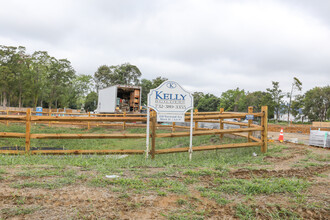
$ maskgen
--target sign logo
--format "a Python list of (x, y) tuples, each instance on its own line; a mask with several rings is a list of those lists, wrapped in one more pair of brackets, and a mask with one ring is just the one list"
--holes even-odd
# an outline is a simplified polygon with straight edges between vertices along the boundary
[(176, 86), (176, 83), (172, 82), (169, 82), (165, 85), (169, 88), (172, 89), (176, 88), (177, 84)]
[(148, 107), (152, 108), (158, 113), (157, 116), (158, 121), (169, 122), (180, 122), (178, 121), (184, 122), (184, 116), (185, 112), (193, 107), (193, 97), (190, 93), (186, 91), (177, 83), (173, 81), (166, 81), (159, 86), (155, 89), (152, 89), (148, 95)]

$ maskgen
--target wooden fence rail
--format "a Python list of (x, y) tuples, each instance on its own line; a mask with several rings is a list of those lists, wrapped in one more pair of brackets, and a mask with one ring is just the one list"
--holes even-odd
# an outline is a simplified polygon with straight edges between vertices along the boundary
[[(108, 149), (102, 150), (31, 150), (31, 139), (129, 139), (146, 138), (146, 134), (128, 134), (126, 133), (118, 134), (37, 134), (31, 133), (31, 125), (37, 123), (50, 123), (78, 124), (88, 125), (88, 130), (92, 125), (103, 126), (121, 126), (124, 130), (128, 127), (146, 127), (145, 123), (147, 119), (144, 114), (137, 115), (133, 114), (130, 115), (125, 113), (111, 116), (104, 114), (97, 115), (88, 113), (87, 115), (71, 116), (76, 114), (70, 114), (62, 116), (50, 116), (54, 113), (49, 112), (44, 116), (36, 116), (29, 108), (23, 115), (10, 115), (8, 109), (5, 115), (0, 115), (0, 122), (5, 122), (8, 126), (8, 121), (25, 123), (26, 127), (25, 133), (4, 132), (0, 131), (0, 138), (25, 138), (25, 150), (0, 150), (0, 153), (7, 154), (21, 154), (25, 153), (30, 154), (142, 154), (147, 153), (143, 150), (126, 149), (124, 150), (112, 150)], [(261, 112), (253, 113), (253, 108), (249, 107), (248, 113), (230, 112), (225, 112), (222, 107), (219, 112), (200, 112), (196, 111), (193, 118), (194, 122), (194, 127), (193, 136), (212, 135), (218, 135), (222, 139), (224, 134), (230, 134), (246, 138), (247, 143), (239, 143), (192, 147), (193, 151), (212, 150), (219, 149), (261, 146), (261, 152), (267, 152), (267, 106), (263, 106)], [(182, 152), (188, 152), (189, 148), (156, 149), (156, 138), (162, 138), (188, 137), (191, 133), (184, 131), (185, 132), (176, 131), (176, 129), (189, 129), (189, 126), (184, 126), (173, 123), (170, 125), (161, 125), (156, 122), (156, 115), (154, 111), (150, 118), (151, 132), (150, 136), (151, 140), (151, 149), (149, 153), (154, 158), (156, 154), (160, 154)], [(248, 123), (229, 121), (224, 119), (243, 118), (247, 115), (251, 115), (261, 118), (261, 125), (252, 124), (252, 120), (248, 120)], [(219, 123), (219, 129), (201, 128), (198, 127), (198, 122), (202, 122)], [(171, 133), (157, 133), (157, 128), (167, 128), (171, 129)], [(229, 124), (238, 126), (241, 128), (229, 129), (224, 129), (224, 124)], [(261, 139), (251, 136), (254, 131), (261, 131)], [(186, 113), (185, 121), (190, 121), (190, 113)], [(139, 121), (141, 124), (134, 124)], [(98, 122), (103, 122), (100, 124), (95, 124)]]

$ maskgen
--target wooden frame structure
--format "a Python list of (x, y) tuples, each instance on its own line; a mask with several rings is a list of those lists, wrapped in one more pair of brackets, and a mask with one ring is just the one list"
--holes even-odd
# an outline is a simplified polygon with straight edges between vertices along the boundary
[[(24, 115), (9, 115), (10, 111), (2, 111), (7, 114), (0, 115), (0, 122), (5, 123), (7, 126), (9, 122), (20, 122), (26, 124), (26, 132), (22, 133), (0, 132), (0, 138), (25, 138), (25, 150), (0, 150), (0, 154), (144, 154), (146, 150), (135, 150), (131, 149), (119, 150), (92, 150), (31, 150), (30, 145), (31, 139), (105, 139), (146, 138), (146, 134), (31, 134), (31, 123), (39, 123), (50, 124), (55, 122), (60, 123), (65, 123), (87, 125), (88, 129), (93, 125), (100, 126), (121, 126), (124, 130), (128, 127), (147, 127), (142, 122), (148, 121), (144, 114), (135, 114), (129, 115), (125, 113), (121, 114), (83, 114), (75, 116), (52, 116), (48, 113), (44, 116), (35, 116), (30, 108), (25, 112), (20, 112)], [(261, 112), (253, 113), (253, 108), (249, 106), (248, 113), (234, 112), (225, 112), (222, 107), (219, 112), (201, 112), (195, 111), (193, 119), (195, 125), (194, 127), (193, 136), (210, 135), (218, 135), (221, 139), (225, 133), (247, 138), (247, 143), (239, 143), (218, 145), (202, 146), (192, 147), (193, 151), (213, 150), (217, 149), (236, 148), (257, 146), (261, 146), (261, 150), (264, 154), (267, 150), (267, 123), (268, 119), (267, 110), (267, 106), (263, 106)], [(176, 129), (180, 130), (189, 129), (189, 126), (179, 126), (174, 123), (171, 125), (161, 125), (156, 122), (156, 115), (154, 111), (150, 118), (151, 134), (151, 148), (149, 152), (154, 159), (156, 154), (174, 153), (183, 152), (188, 152), (189, 147), (164, 149), (156, 149), (156, 138), (164, 138), (187, 137), (191, 134), (184, 131), (176, 132)], [(236, 118), (239, 119), (247, 117), (245, 115), (251, 115), (261, 118), (261, 125), (254, 125), (250, 119), (247, 123), (224, 120)], [(219, 123), (219, 129), (198, 128), (198, 122), (204, 122)], [(171, 133), (157, 133), (157, 128), (167, 128), (171, 129)], [(224, 129), (224, 124), (238, 125), (241, 128), (229, 129)], [(252, 136), (253, 131), (261, 131), (261, 139)], [(190, 122), (190, 112), (185, 115), (185, 121)], [(104, 124), (93, 124), (100, 122)], [(142, 124), (135, 124), (139, 122)]]

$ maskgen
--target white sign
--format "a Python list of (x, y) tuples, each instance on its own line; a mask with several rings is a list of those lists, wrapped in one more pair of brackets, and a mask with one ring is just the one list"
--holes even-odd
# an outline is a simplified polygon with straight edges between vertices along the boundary
[(149, 146), (149, 139), (150, 115), (149, 108), (153, 108), (157, 113), (157, 122), (185, 122), (185, 112), (191, 108), (190, 127), (190, 133), (189, 156), (190, 161), (192, 157), (192, 144), (193, 122), (193, 97), (190, 93), (186, 91), (177, 83), (173, 81), (166, 81), (155, 89), (151, 90), (148, 96), (147, 124), (146, 145), (146, 158), (148, 158)]
[(185, 122), (185, 114), (183, 113), (158, 113), (157, 116), (157, 121), (160, 122)]
[(180, 113), (182, 114), (193, 107), (193, 98), (191, 94), (183, 89), (179, 84), (173, 81), (167, 81), (162, 83), (158, 88), (151, 90), (148, 96), (148, 106), (154, 109), (158, 113)]

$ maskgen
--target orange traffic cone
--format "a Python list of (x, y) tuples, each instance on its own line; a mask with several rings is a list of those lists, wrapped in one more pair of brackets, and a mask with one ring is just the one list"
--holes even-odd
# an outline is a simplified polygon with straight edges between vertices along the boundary
[(284, 140), (283, 135), (283, 128), (281, 128), (280, 135), (279, 134), (279, 139), (277, 139), (281, 142), (285, 141)]

